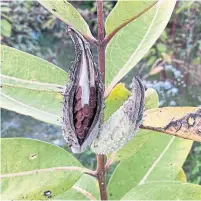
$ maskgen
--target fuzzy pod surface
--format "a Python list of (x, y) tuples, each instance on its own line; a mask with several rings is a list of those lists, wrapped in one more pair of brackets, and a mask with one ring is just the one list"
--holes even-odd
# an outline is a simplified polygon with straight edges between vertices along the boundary
[(68, 28), (68, 31), (75, 46), (75, 51), (76, 53), (75, 60), (70, 70), (70, 81), (67, 85), (64, 94), (64, 99), (62, 113), (62, 129), (64, 138), (71, 149), (73, 153), (79, 153), (84, 151), (88, 145), (90, 145), (97, 136), (100, 128), (101, 119), (102, 119), (104, 96), (104, 88), (99, 70), (94, 61), (93, 60), (93, 56), (88, 42), (84, 38), (81, 34), (71, 28)]
[(98, 154), (106, 154), (111, 153), (118, 150), (124, 146), (134, 135), (135, 137), (136, 132), (139, 128), (142, 122), (144, 109), (145, 99), (145, 89), (141, 81), (138, 77), (134, 77), (132, 81), (132, 94), (124, 104), (105, 122), (102, 127), (100, 133), (98, 137), (93, 143), (91, 147), (94, 152)]

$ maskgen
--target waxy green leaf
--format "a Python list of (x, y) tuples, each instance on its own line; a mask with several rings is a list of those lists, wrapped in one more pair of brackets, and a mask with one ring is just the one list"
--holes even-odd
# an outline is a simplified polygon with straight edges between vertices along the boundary
[(199, 185), (191, 184), (187, 183), (173, 182), (163, 181), (165, 182), (153, 182), (147, 183), (143, 185), (138, 186), (127, 193), (121, 200), (171, 200), (201, 200), (201, 186)]
[(99, 190), (99, 186), (97, 180), (93, 177), (86, 174), (83, 174), (78, 181), (67, 191), (58, 196), (54, 197), (55, 200), (98, 200), (100, 199)]
[(86, 22), (77, 10), (66, 0), (56, 0), (52, 1), (48, 0), (38, 0), (43, 6), (62, 21), (67, 24), (71, 26), (78, 31), (84, 36), (87, 38), (89, 38), (93, 39), (93, 37), (90, 30), (88, 25)]
[(159, 98), (157, 93), (155, 89), (151, 88), (149, 88), (146, 90), (145, 97), (145, 110), (154, 108), (158, 108), (159, 104)]
[(1, 30), (1, 35), (5, 37), (9, 37), (7, 38), (11, 37), (12, 29), (12, 24), (8, 21), (4, 19), (1, 19), (1, 22), (0, 27), (1, 25), (0, 32)]
[(61, 107), (61, 103), (63, 99), (61, 93), (68, 79), (68, 75), (65, 71), (50, 63), (44, 60), (34, 56), (26, 53), (7, 46), (1, 46), (1, 53), (2, 67), (1, 76), (2, 80), (1, 101), (1, 107), (26, 115), (29, 115), (39, 120), (55, 124), (60, 126)]
[[(141, 129), (137, 136), (133, 138), (133, 147), (131, 143), (128, 148), (132, 149), (134, 147), (135, 151), (133, 155), (128, 158), (124, 160), (121, 160), (110, 179), (108, 186), (108, 191), (109, 199), (119, 200), (128, 192), (133, 188), (144, 183), (152, 181), (156, 181), (169, 180), (173, 181), (177, 179), (177, 176), (180, 171), (187, 156), (191, 148), (192, 141), (181, 139), (174, 137), (169, 136), (159, 133), (151, 131), (145, 131)], [(137, 141), (139, 145), (136, 149), (134, 146), (138, 136), (142, 138), (141, 144)]]
[[(36, 140), (21, 138), (9, 138), (7, 139), (2, 139), (1, 142), (2, 153), (1, 154), (1, 173), (3, 177), (6, 174), (25, 172), (33, 170), (38, 170), (47, 168), (60, 167), (75, 166), (82, 169), (82, 165), (68, 152), (60, 148), (50, 144)], [(11, 177), (6, 178), (2, 178), (1, 183), (1, 195), (3, 200), (44, 200), (58, 195), (66, 191), (72, 187), (78, 180), (83, 173), (80, 171), (66, 170), (55, 171), (43, 172), (38, 172), (37, 174)]]
[(127, 89), (123, 83), (118, 83), (113, 89), (110, 94), (107, 98), (105, 102), (104, 116), (104, 120), (107, 121), (112, 114), (119, 108), (123, 105), (123, 104), (128, 98), (131, 94), (131, 92)]
[[(114, 36), (110, 41), (106, 49), (106, 84), (108, 88), (105, 90), (107, 95), (115, 85), (139, 62), (148, 51), (155, 42), (162, 32), (166, 26), (170, 18), (172, 12), (174, 8), (176, 1), (174, 0), (159, 0), (157, 3), (133, 21), (129, 23), (117, 32)], [(114, 9), (108, 17), (106, 24), (106, 29), (108, 33), (109, 33), (119, 25), (119, 18), (121, 23), (125, 21), (128, 20), (133, 16), (135, 16), (142, 11), (145, 7), (149, 6), (153, 2), (133, 1), (119, 1), (116, 5)], [(138, 5), (140, 9), (138, 10)]]
[(109, 14), (106, 19), (105, 25), (106, 33), (107, 37), (110, 34), (119, 27), (123, 26), (122, 25), (122, 24), (127, 23), (134, 20), (133, 18), (135, 18), (140, 15), (142, 15), (143, 12), (145, 12), (145, 10), (149, 9), (153, 6), (154, 6), (157, 1), (158, 0), (152, 1), (129, 1), (119, 0), (115, 6)]

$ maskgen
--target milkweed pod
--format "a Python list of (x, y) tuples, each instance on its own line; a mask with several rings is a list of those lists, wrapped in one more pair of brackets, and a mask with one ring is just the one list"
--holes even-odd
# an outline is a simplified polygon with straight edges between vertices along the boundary
[(145, 90), (143, 85), (141, 81), (138, 77), (134, 77), (132, 83), (132, 94), (129, 98), (102, 126), (100, 133), (97, 139), (92, 143), (91, 147), (94, 152), (100, 154), (107, 154), (118, 150), (126, 144), (135, 134), (142, 122), (143, 114), (144, 110), (145, 94)]
[(84, 151), (88, 145), (90, 145), (97, 136), (99, 131), (100, 123), (102, 118), (104, 90), (103, 84), (101, 80), (101, 76), (98, 69), (93, 60), (92, 52), (91, 52), (89, 44), (84, 38), (83, 36), (76, 31), (68, 27), (68, 32), (69, 32), (75, 46), (76, 54), (76, 59), (71, 68), (70, 73), (70, 81), (67, 85), (64, 93), (64, 97), (62, 117), (62, 125), (63, 135), (69, 146), (74, 153), (79, 153)]

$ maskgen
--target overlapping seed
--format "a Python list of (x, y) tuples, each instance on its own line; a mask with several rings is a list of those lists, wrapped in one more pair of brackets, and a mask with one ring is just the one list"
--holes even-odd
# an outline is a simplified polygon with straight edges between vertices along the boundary
[(96, 111), (96, 92), (95, 87), (90, 87), (89, 104), (85, 104), (82, 108), (81, 100), (82, 94), (82, 89), (80, 86), (76, 89), (76, 93), (74, 99), (74, 118), (75, 132), (78, 138), (80, 144), (81, 143), (82, 143), (93, 121), (94, 116)]

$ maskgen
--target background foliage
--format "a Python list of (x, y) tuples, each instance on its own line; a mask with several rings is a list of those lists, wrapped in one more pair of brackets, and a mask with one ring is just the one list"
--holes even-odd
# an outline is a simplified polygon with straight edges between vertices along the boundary
[[(201, 25), (200, 18), (201, 2), (196, 2), (192, 3), (178, 2), (173, 15), (166, 29), (153, 47), (142, 61), (123, 80), (129, 88), (129, 86), (134, 72), (146, 80), (146, 84), (156, 89), (160, 96), (160, 106), (186, 105), (193, 106), (201, 105), (200, 79), (201, 65), (200, 57), (201, 53)], [(2, 2), (2, 20), (1, 27), (2, 43), (45, 59), (61, 67), (67, 71), (70, 66), (70, 62), (74, 59), (72, 43), (66, 33), (64, 24), (59, 20), (43, 8), (41, 5), (34, 1), (12, 1), (12, 2)], [(65, 147), (65, 143), (61, 136), (61, 131), (58, 127), (43, 123), (29, 117), (25, 117), (10, 111), (2, 110), (2, 137), (14, 137), (25, 136), (53, 142), (55, 144)], [(201, 183), (201, 178), (200, 174), (201, 168), (201, 145), (194, 143), (192, 150), (184, 166), (188, 181), (194, 183)], [(95, 2), (73, 2), (74, 6), (78, 8), (90, 26), (93, 33), (95, 33), (96, 27), (94, 19), (96, 19)], [(90, 162), (96, 157), (89, 151), (84, 154), (77, 156), (82, 163), (89, 167), (93, 168), (94, 164)], [(107, 15), (116, 2), (105, 2), (105, 11)], [(158, 71), (150, 73), (150, 71), (155, 62)]]

